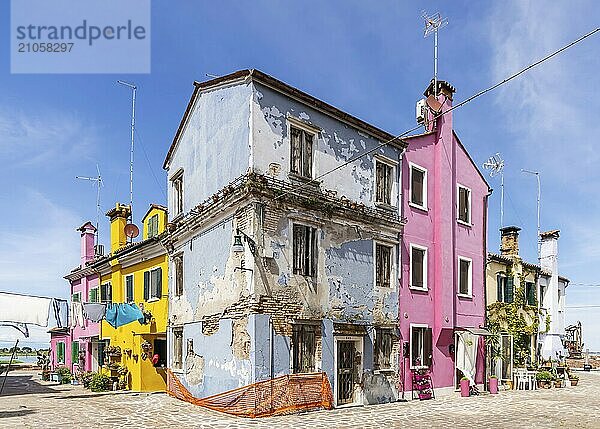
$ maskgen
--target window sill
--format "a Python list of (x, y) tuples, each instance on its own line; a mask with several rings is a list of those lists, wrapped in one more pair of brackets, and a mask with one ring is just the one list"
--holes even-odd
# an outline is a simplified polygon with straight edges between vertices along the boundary
[(379, 369), (373, 370), (374, 374), (392, 375), (396, 372), (391, 368), (381, 368), (383, 369)]
[(427, 207), (420, 205), (417, 204), (412, 202), (409, 202), (409, 206), (411, 207), (427, 213), (429, 211)]
[(293, 172), (289, 172), (288, 175), (289, 179), (293, 182), (298, 182), (316, 187), (320, 187), (320, 182), (315, 180), (311, 177), (309, 177), (303, 176)]
[(395, 212), (397, 209), (397, 207), (383, 202), (374, 202), (374, 204), (377, 209), (381, 209), (386, 211)]
[(471, 228), (473, 225), (472, 223), (464, 221), (460, 219), (457, 219), (457, 223), (463, 226)]
[(472, 294), (467, 294), (457, 293), (457, 297), (459, 298), (468, 299), (473, 299), (473, 298)]
[(411, 365), (410, 368), (412, 370), (416, 370), (429, 369), (429, 366), (422, 366), (424, 365), (419, 366), (415, 366)]
[(427, 292), (429, 291), (427, 287), (422, 287), (424, 288), (418, 287), (409, 286), (409, 289), (414, 291), (423, 292)]
[(151, 298), (146, 301), (148, 303), (152, 303), (160, 301), (160, 298), (156, 297), (152, 298)]

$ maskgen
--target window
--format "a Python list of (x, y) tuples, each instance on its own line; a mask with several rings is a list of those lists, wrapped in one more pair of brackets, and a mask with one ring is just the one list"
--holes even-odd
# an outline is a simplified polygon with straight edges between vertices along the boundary
[(427, 209), (427, 170), (421, 167), (411, 164), (410, 165), (410, 203), (420, 208)]
[(133, 303), (134, 301), (134, 277), (133, 275), (129, 275), (125, 277), (125, 296), (126, 298), (125, 302), (128, 303)]
[(411, 341), (410, 345), (411, 363), (411, 368), (426, 367), (430, 367), (432, 360), (432, 329), (426, 326), (411, 325)]
[(527, 304), (531, 306), (535, 306), (536, 304), (536, 296), (535, 298), (536, 293), (535, 288), (535, 284), (531, 282), (527, 282), (525, 283), (526, 293), (526, 300)]
[(158, 235), (158, 225), (159, 221), (158, 214), (155, 214), (149, 219), (148, 224), (147, 231), (148, 238), (150, 238), (154, 237)]
[(393, 167), (379, 160), (376, 160), (376, 178), (375, 182), (376, 186), (375, 198), (375, 202), (389, 205), (393, 204), (391, 203), (393, 180)]
[(89, 290), (89, 302), (92, 303), (97, 303), (99, 300), (98, 291), (99, 291), (98, 287), (96, 287)]
[(183, 328), (173, 328), (173, 369), (183, 369)]
[(162, 268), (158, 267), (149, 271), (144, 271), (144, 301), (155, 300), (160, 299), (162, 295)]
[(424, 247), (417, 246), (411, 244), (411, 260), (410, 287), (413, 288), (425, 290), (427, 289), (427, 249)]
[(392, 339), (393, 337), (391, 329), (386, 329), (376, 328), (375, 332), (374, 359), (374, 369), (382, 370), (391, 368), (392, 344)]
[(497, 288), (498, 302), (502, 302), (509, 303), (513, 302), (514, 296), (514, 292), (513, 277), (508, 277), (504, 274), (500, 273), (497, 276)]
[(71, 346), (72, 348), (72, 363), (77, 364), (78, 364), (79, 360), (79, 342), (77, 341), (73, 341)]
[(392, 247), (378, 243), (376, 243), (375, 248), (375, 282), (377, 287), (391, 287), (392, 256)]
[(152, 353), (158, 355), (158, 361), (152, 365), (155, 367), (166, 367), (167, 363), (167, 342), (165, 338), (161, 339), (155, 339), (154, 342), (153, 349)]
[(471, 259), (459, 257), (459, 281), (458, 294), (466, 296), (471, 296), (472, 292), (472, 263)]
[(60, 364), (64, 364), (65, 362), (65, 343), (63, 342), (58, 342), (56, 346), (56, 355), (57, 363)]
[(313, 146), (314, 133), (291, 126), (290, 128), (291, 144), (291, 164), (290, 168), (291, 172), (303, 177), (312, 178)]
[(81, 292), (76, 292), (72, 294), (72, 302), (81, 302)]
[(545, 294), (546, 286), (540, 284), (540, 306), (543, 307), (544, 300)]
[(312, 277), (316, 276), (317, 255), (316, 232), (316, 228), (303, 225), (293, 224), (293, 268), (294, 274), (298, 274)]
[(183, 286), (183, 254), (179, 254), (173, 258), (174, 262), (175, 288), (175, 296), (179, 296), (183, 295)]
[(293, 373), (309, 373), (315, 371), (316, 334), (317, 326), (306, 324), (295, 324), (293, 328), (292, 340), (293, 344)]
[(105, 283), (100, 286), (100, 299), (102, 303), (112, 303), (112, 287), (111, 283)]
[(458, 184), (458, 220), (463, 223), (470, 224), (471, 220), (471, 190)]
[(176, 216), (183, 213), (183, 171), (179, 171), (171, 180), (173, 192), (173, 203), (174, 215)]

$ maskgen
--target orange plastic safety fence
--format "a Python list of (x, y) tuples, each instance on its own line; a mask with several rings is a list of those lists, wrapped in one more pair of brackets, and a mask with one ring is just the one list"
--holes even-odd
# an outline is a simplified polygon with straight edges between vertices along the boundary
[(188, 391), (175, 374), (168, 370), (168, 379), (167, 394), (190, 403), (232, 415), (250, 417), (264, 417), (317, 409), (331, 409), (333, 405), (333, 396), (327, 375), (323, 373), (295, 374), (287, 375), (249, 385), (201, 399), (195, 397)]

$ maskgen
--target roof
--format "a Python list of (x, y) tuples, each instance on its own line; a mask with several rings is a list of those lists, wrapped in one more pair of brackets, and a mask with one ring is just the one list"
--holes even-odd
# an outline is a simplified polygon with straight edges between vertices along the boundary
[(559, 281), (561, 281), (565, 283), (570, 283), (570, 280), (568, 278), (561, 276), (557, 277), (559, 278)]
[(95, 225), (92, 224), (92, 222), (88, 221), (85, 223), (80, 227), (75, 230), (84, 232), (87, 229), (92, 229), (95, 233), (96, 229)]
[(182, 133), (195, 100), (199, 91), (216, 87), (230, 82), (250, 79), (260, 83), (295, 99), (317, 110), (321, 111), (365, 132), (382, 141), (388, 141), (405, 149), (406, 145), (400, 138), (343, 111), (282, 81), (256, 69), (243, 69), (217, 78), (202, 82), (194, 81), (194, 90), (179, 125), (171, 145), (168, 151), (162, 168), (166, 169), (169, 161), (174, 151), (178, 141)]
[(169, 211), (168, 210), (167, 207), (157, 204), (150, 204), (150, 206), (148, 210), (141, 220), (142, 222), (143, 223), (146, 218), (153, 209), (161, 210), (165, 212)]
[(559, 236), (560, 230), (554, 229), (556, 230), (551, 230), (543, 232), (540, 233), (540, 237), (541, 239), (548, 238), (558, 238)]

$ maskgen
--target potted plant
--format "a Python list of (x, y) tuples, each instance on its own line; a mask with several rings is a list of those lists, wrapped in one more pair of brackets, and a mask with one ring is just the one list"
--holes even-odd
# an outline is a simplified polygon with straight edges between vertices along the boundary
[(553, 380), (554, 378), (551, 372), (543, 370), (544, 371), (540, 371), (536, 374), (536, 378), (538, 385), (539, 388), (550, 388)]
[(569, 377), (570, 382), (571, 386), (577, 386), (579, 378), (576, 374), (570, 374)]
[(554, 381), (554, 385), (556, 388), (560, 388), (563, 387), (563, 380), (559, 378), (556, 378)]
[(498, 392), (498, 380), (497, 376), (493, 375), (492, 374), (489, 378), (489, 393), (492, 394), (497, 394)]
[(470, 396), (469, 387), (470, 389), (470, 380), (466, 377), (462, 377), (460, 381), (460, 385), (461, 397), (466, 397)]

